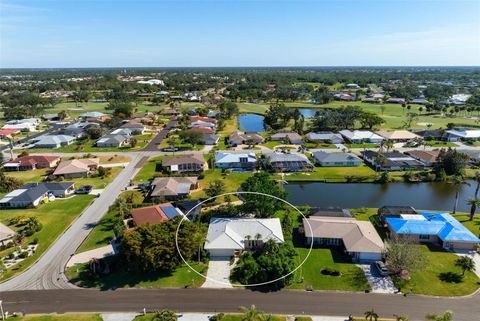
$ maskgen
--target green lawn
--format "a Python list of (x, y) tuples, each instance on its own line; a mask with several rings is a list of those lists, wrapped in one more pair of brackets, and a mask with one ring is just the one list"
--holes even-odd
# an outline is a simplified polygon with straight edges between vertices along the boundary
[[(0, 280), (7, 279), (15, 274), (24, 270), (38, 258), (58, 237), (69, 225), (90, 203), (94, 197), (89, 195), (78, 195), (68, 199), (58, 199), (53, 202), (41, 205), (37, 208), (31, 209), (24, 209), (4, 210), (0, 211), (0, 221), (6, 225), (10, 218), (21, 216), (37, 216), (43, 226), (42, 230), (27, 238), (25, 242), (30, 242), (36, 238), (38, 241), (38, 248), (34, 255), (27, 258), (21, 262), (9, 269), (5, 274), (0, 277)], [(17, 227), (11, 226), (14, 230)]]
[(150, 158), (140, 170), (137, 174), (134, 179), (135, 184), (142, 183), (147, 183), (155, 177), (160, 175), (161, 172), (157, 172), (156, 169), (157, 169), (157, 165), (161, 165), (161, 161), (166, 156), (158, 156), (156, 157)]
[(345, 147), (353, 149), (356, 148), (358, 149), (363, 148), (377, 148), (378, 146), (378, 145), (370, 143), (365, 143), (361, 144), (344, 144)]
[[(88, 264), (83, 264), (69, 268), (66, 272), (67, 277), (75, 284), (82, 287), (95, 287), (105, 289), (132, 287), (150, 288), (151, 287), (175, 287), (179, 288), (190, 287), (200, 287), (203, 283), (205, 279), (196, 273), (191, 271), (186, 265), (178, 268), (173, 272), (163, 272), (151, 273), (128, 271), (122, 265), (118, 258), (110, 258), (111, 274), (103, 277), (93, 277), (89, 271)], [(195, 263), (190, 264), (199, 272), (205, 274), (207, 270), (207, 265), (203, 263)]]
[(450, 147), (458, 147), (458, 145), (452, 142), (438, 141), (426, 141), (426, 144), (431, 147), (447, 148)]
[(115, 235), (113, 231), (114, 223), (114, 218), (118, 211), (116, 210), (110, 210), (103, 216), (99, 222), (93, 229), (88, 236), (77, 250), (77, 253), (83, 252), (103, 246), (108, 245)]
[[(84, 178), (75, 178), (65, 179), (65, 181), (75, 182), (77, 188), (83, 185), (91, 185), (95, 188), (101, 189), (111, 182), (122, 169), (121, 167), (112, 167), (110, 176), (104, 178), (92, 176)], [(39, 182), (44, 181), (47, 169), (39, 169), (37, 170), (26, 171), (16, 172), (7, 172), (6, 175), (18, 178), (20, 180), (24, 183), (33, 182)]]
[(426, 259), (425, 266), (418, 271), (412, 273), (411, 278), (402, 288), (402, 292), (430, 295), (443, 296), (462, 296), (470, 294), (476, 291), (480, 286), (480, 281), (476, 275), (472, 272), (466, 272), (463, 278), (461, 276), (461, 269), (455, 266), (455, 262), (458, 258), (458, 256), (449, 252), (445, 252), (439, 247), (429, 247), (426, 245), (419, 245), (424, 253)]
[[(347, 257), (339, 251), (333, 249), (321, 248), (313, 249), (309, 257), (302, 267), (302, 268), (296, 271), (292, 285), (289, 286), (290, 289), (303, 289), (307, 286), (312, 286), (314, 290), (330, 290), (353, 291), (363, 291), (370, 288), (362, 270), (352, 263), (349, 257)], [(321, 270), (325, 268), (329, 268), (337, 270), (341, 272), (341, 276), (330, 276), (321, 274)], [(300, 263), (306, 256), (309, 249), (296, 247), (296, 250), (299, 255), (296, 260)], [(302, 275), (304, 279), (303, 283), (300, 282)]]
[(313, 172), (308, 172), (290, 173), (284, 176), (287, 181), (305, 180), (310, 181), (343, 182), (359, 180), (367, 182), (375, 180), (376, 174), (374, 170), (369, 167), (365, 165), (363, 165), (356, 167), (315, 167)]
[(228, 147), (225, 143), (226, 139), (228, 138), (230, 133), (238, 131), (238, 125), (237, 116), (235, 116), (231, 118), (233, 119), (225, 120), (225, 126), (223, 130), (217, 132), (217, 134), (221, 135), (217, 147), (220, 150), (228, 148)]
[(205, 197), (204, 189), (208, 186), (210, 182), (218, 179), (224, 182), (226, 186), (226, 192), (232, 192), (236, 191), (245, 180), (253, 174), (250, 172), (238, 172), (226, 173), (222, 174), (222, 169), (210, 169), (204, 172), (205, 176), (204, 178), (198, 181), (200, 186), (199, 190), (192, 193), (192, 197), (196, 198)]
[(31, 315), (23, 317), (12, 318), (12, 320), (25, 321), (103, 321), (102, 317), (98, 314), (61, 314), (59, 315), (55, 314), (53, 315)]
[(262, 145), (270, 149), (274, 149), (274, 147), (281, 145), (285, 144), (284, 143), (280, 141), (268, 141), (263, 144)]

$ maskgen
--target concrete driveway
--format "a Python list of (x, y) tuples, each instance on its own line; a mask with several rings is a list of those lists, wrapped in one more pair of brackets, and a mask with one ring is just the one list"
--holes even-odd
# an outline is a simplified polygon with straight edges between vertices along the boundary
[(389, 276), (381, 276), (378, 271), (376, 267), (372, 264), (356, 264), (364, 272), (368, 282), (370, 285), (373, 293), (396, 293), (397, 289), (394, 284), (392, 280)]
[(232, 268), (230, 264), (230, 257), (212, 257), (209, 262), (207, 274), (207, 278), (201, 288), (233, 288), (230, 282), (230, 272)]

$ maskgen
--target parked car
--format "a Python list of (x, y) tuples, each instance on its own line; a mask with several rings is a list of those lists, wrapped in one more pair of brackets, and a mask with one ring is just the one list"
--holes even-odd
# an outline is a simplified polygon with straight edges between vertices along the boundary
[(85, 185), (79, 188), (80, 189), (75, 190), (75, 194), (88, 194), (92, 191), (93, 187), (94, 186), (89, 185)]
[(165, 152), (172, 152), (179, 151), (179, 148), (173, 147), (166, 147), (168, 148), (163, 148), (162, 151)]
[(374, 264), (378, 271), (381, 276), (388, 276), (390, 274), (389, 271), (385, 265), (382, 261), (376, 261)]

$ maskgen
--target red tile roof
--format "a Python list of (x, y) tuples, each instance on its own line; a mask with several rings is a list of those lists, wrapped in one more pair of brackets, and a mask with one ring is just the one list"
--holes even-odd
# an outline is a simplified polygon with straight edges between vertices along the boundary
[(189, 130), (191, 130), (191, 131), (203, 133), (208, 134), (213, 134), (214, 131), (210, 128), (206, 127), (195, 127)]
[(218, 122), (217, 121), (217, 120), (213, 118), (200, 116), (191, 116), (190, 119), (191, 122), (200, 121), (214, 123)]
[(20, 131), (18, 130), (20, 129), (10, 129), (6, 128), (8, 129), (0, 129), (0, 136), (7, 136)]
[(55, 161), (59, 159), (60, 158), (56, 156), (36, 155), (26, 155), (28, 156), (23, 156), (11, 161), (11, 163), (31, 164), (44, 163), (50, 163)]
[(154, 224), (158, 224), (168, 220), (168, 218), (164, 212), (162, 211), (161, 206), (172, 206), (171, 202), (142, 208), (140, 208), (131, 210), (130, 213), (132, 215), (135, 225), (139, 226), (147, 223)]

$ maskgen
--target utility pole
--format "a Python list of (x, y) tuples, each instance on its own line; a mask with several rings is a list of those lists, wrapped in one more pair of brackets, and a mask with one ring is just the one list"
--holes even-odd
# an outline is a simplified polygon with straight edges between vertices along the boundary
[(2, 303), (4, 301), (0, 300), (0, 309), (2, 320), (5, 320), (5, 316)]

